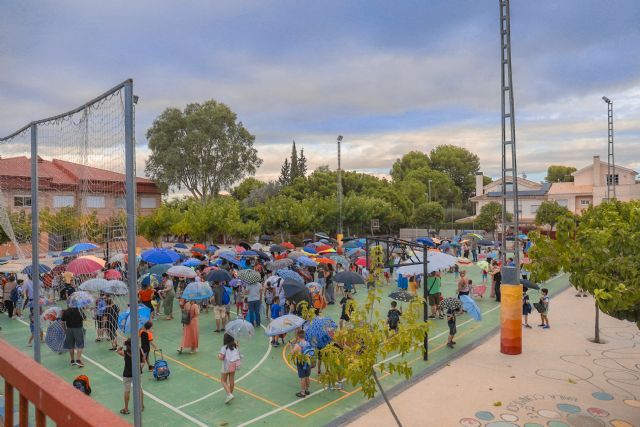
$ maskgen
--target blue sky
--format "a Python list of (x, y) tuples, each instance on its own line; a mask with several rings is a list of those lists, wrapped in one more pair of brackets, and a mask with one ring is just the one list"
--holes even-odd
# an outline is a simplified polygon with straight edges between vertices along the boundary
[[(0, 17), (0, 134), (7, 134), (31, 120), (61, 112), (84, 102), (130, 76), (141, 99), (137, 109), (139, 173), (148, 153), (144, 135), (155, 117), (168, 107), (178, 107), (212, 98), (228, 104), (256, 137), (256, 146), (265, 162), (256, 175), (263, 179), (274, 179), (293, 139), (304, 148), (312, 168), (325, 163), (335, 168), (335, 137), (344, 134), (343, 159), (345, 168), (385, 175), (395, 159), (412, 150), (428, 150), (442, 143), (461, 145), (480, 155), (482, 170), (493, 177), (499, 174), (500, 132), (498, 0), (385, 1), (134, 1), (63, 1), (5, 2)], [(588, 0), (538, 1), (512, 0), (512, 38), (519, 162), (520, 171), (535, 179), (541, 179), (549, 163), (585, 166), (595, 154), (606, 160), (606, 106), (600, 98), (605, 94), (615, 102), (617, 162), (640, 171), (640, 2)]]

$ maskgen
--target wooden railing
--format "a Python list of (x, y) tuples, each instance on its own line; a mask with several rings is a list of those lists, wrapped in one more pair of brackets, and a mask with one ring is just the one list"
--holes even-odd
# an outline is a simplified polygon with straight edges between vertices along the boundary
[(4, 341), (0, 339), (0, 375), (4, 381), (4, 427), (14, 427), (14, 391), (18, 392), (19, 406), (18, 419), (20, 427), (27, 427), (29, 420), (29, 404), (33, 404), (35, 411), (35, 427), (46, 427), (48, 417), (58, 426), (82, 427), (97, 426), (122, 427), (131, 426), (127, 422), (42, 366)]

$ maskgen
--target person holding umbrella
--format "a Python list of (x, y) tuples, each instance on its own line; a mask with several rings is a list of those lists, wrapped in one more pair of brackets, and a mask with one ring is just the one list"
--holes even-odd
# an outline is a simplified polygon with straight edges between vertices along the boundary
[(162, 278), (162, 287), (159, 292), (162, 298), (163, 303), (162, 304), (165, 317), (165, 320), (173, 320), (173, 310), (175, 295), (175, 288), (172, 279), (165, 273), (163, 273)]
[(83, 312), (75, 305), (64, 310), (60, 319), (64, 322), (65, 330), (65, 336), (64, 349), (68, 350), (70, 355), (70, 366), (85, 367), (81, 359), (84, 346), (84, 332), (83, 323), (85, 316)]
[(354, 306), (355, 302), (352, 297), (350, 291), (345, 291), (345, 297), (342, 298), (340, 302), (341, 310), (341, 314), (339, 323), (340, 325), (340, 329), (344, 328), (345, 322), (350, 322), (350, 317), (353, 312), (355, 308)]

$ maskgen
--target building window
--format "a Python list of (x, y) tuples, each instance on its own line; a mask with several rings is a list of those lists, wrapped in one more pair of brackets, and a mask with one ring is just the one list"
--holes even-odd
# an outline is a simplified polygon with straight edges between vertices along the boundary
[(530, 213), (532, 214), (536, 214), (538, 209), (539, 209), (540, 205), (531, 205), (530, 208)]
[(587, 206), (591, 204), (590, 200), (586, 199), (582, 199), (581, 198), (580, 203), (583, 206)]
[(125, 197), (116, 197), (115, 200), (115, 208), (120, 209), (125, 209), (126, 207), (126, 201)]
[(54, 196), (53, 199), (53, 207), (56, 208), (73, 207), (74, 205), (74, 196)]
[(560, 199), (556, 200), (557, 204), (563, 207), (568, 207), (568, 199)]
[(89, 208), (104, 208), (105, 206), (105, 197), (103, 196), (88, 196), (86, 199), (86, 207)]
[(31, 207), (32, 205), (31, 196), (14, 196), (14, 207)]
[[(615, 185), (619, 185), (619, 176), (620, 175), (616, 174), (614, 175), (613, 176), (613, 182)], [(612, 175), (607, 174), (606, 176), (607, 180), (607, 185), (611, 185), (612, 184)]]
[(141, 197), (140, 202), (140, 208), (145, 209), (152, 209), (157, 207), (156, 197)]

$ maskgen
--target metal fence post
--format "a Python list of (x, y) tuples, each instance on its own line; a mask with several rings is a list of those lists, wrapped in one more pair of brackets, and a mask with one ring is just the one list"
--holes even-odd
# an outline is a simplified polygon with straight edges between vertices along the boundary
[(38, 199), (38, 157), (37, 134), (37, 124), (33, 123), (30, 125), (31, 147), (31, 218), (32, 234), (31, 238), (32, 246), (32, 272), (31, 276), (32, 284), (32, 301), (30, 309), (34, 317), (34, 338), (33, 342), (34, 356), (34, 360), (39, 363), (41, 358), (40, 333), (41, 333), (40, 314), (39, 312), (40, 308), (39, 300), (40, 296), (40, 280), (39, 257), (39, 240)]
[(129, 288), (130, 304), (130, 334), (132, 355), (133, 393), (134, 425), (137, 427), (142, 426), (141, 409), (141, 391), (139, 339), (137, 334), (138, 320), (137, 287), (136, 279), (137, 275), (136, 242), (136, 212), (135, 151), (133, 132), (133, 80), (128, 80), (124, 87), (125, 123), (125, 131), (126, 193), (127, 233), (127, 252), (128, 256), (127, 271), (127, 281)]

